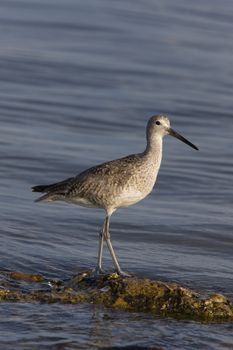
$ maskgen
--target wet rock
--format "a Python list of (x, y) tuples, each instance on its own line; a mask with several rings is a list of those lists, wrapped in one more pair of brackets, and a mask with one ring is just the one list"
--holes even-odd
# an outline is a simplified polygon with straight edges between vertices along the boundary
[(37, 274), (29, 274), (21, 272), (9, 272), (9, 277), (16, 280), (20, 280), (28, 282), (42, 282), (46, 279), (41, 275)]
[[(11, 289), (0, 289), (0, 300), (13, 301), (41, 302), (50, 303), (58, 302), (75, 304), (85, 302), (95, 304), (101, 304), (105, 306), (129, 311), (142, 312), (148, 312), (156, 315), (195, 320), (207, 322), (212, 321), (222, 321), (233, 320), (233, 308), (230, 302), (222, 294), (216, 294), (206, 298), (192, 290), (183, 287), (175, 283), (167, 283), (145, 279), (139, 279), (135, 277), (128, 278), (124, 278), (114, 274), (101, 275), (96, 278), (93, 277), (90, 272), (85, 272), (77, 275), (67, 281), (56, 281), (56, 283), (47, 283), (47, 290), (30, 290), (26, 291)], [(46, 279), (40, 275), (32, 275), (16, 272), (12, 272), (7, 275), (14, 279), (25, 280), (32, 283), (45, 281)]]

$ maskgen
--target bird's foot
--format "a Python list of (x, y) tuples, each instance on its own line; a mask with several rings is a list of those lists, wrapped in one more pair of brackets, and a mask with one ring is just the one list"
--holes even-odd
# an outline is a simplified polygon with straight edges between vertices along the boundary
[(96, 267), (96, 268), (92, 270), (91, 275), (91, 277), (96, 278), (100, 276), (101, 275), (105, 274), (104, 270), (99, 266)]
[(118, 271), (116, 271), (117, 274), (122, 277), (131, 277), (133, 276), (128, 273), (121, 270)]

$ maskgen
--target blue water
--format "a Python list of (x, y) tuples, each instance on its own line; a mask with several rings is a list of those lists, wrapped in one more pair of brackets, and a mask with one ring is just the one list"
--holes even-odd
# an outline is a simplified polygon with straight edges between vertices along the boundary
[[(9, 0), (0, 2), (0, 151), (1, 161), (0, 182), (1, 244), (0, 248), (1, 260), (0, 269), (40, 273), (52, 278), (66, 278), (80, 270), (94, 267), (96, 262), (99, 229), (105, 216), (103, 212), (64, 204), (40, 205), (33, 202), (36, 197), (30, 190), (31, 185), (54, 182), (75, 175), (86, 168), (105, 161), (143, 150), (145, 146), (145, 127), (149, 116), (158, 113), (168, 114), (174, 129), (181, 133), (201, 149), (198, 153), (176, 139), (166, 137), (164, 141), (164, 157), (155, 189), (149, 197), (138, 204), (127, 209), (117, 211), (112, 217), (111, 230), (113, 243), (123, 269), (137, 275), (169, 281), (175, 281), (204, 293), (223, 293), (233, 299), (232, 253), (233, 249), (232, 183), (233, 167), (232, 147), (233, 73), (233, 3), (227, 0), (219, 1), (213, 0), (189, 2), (180, 0), (113, 1), (101, 0)], [(159, 345), (167, 349), (233, 349), (232, 325), (207, 325), (156, 318), (148, 315), (124, 313), (86, 305), (79, 306), (1, 303), (0, 344), (3, 349), (95, 349), (107, 346), (137, 344), (148, 346)], [(104, 268), (112, 270), (112, 263), (106, 251), (104, 258)]]

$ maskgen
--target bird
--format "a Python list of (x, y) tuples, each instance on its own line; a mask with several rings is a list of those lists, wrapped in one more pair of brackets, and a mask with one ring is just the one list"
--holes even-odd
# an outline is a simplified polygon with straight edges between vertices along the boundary
[(146, 129), (146, 146), (143, 152), (129, 155), (119, 159), (112, 160), (90, 168), (80, 173), (76, 176), (68, 178), (62, 181), (47, 185), (32, 186), (32, 191), (37, 192), (46, 193), (34, 201), (37, 202), (45, 202), (63, 201), (69, 203), (76, 204), (83, 207), (104, 209), (105, 213), (104, 221), (99, 234), (99, 243), (97, 261), (97, 266), (92, 270), (94, 277), (104, 273), (102, 266), (103, 245), (105, 241), (110, 253), (116, 273), (121, 276), (130, 276), (128, 273), (123, 271), (120, 266), (112, 245), (109, 229), (111, 215), (119, 208), (124, 208), (137, 203), (149, 195), (155, 185), (162, 159), (163, 137), (169, 135), (174, 137), (180, 140), (196, 150), (199, 150), (196, 146), (171, 128), (169, 118), (164, 115), (153, 115), (148, 121)]

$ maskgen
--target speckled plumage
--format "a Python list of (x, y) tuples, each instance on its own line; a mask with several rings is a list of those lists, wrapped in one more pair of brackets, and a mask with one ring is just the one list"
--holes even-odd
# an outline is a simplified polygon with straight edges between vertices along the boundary
[[(161, 160), (162, 152), (162, 143), (160, 139), (153, 140), (153, 134), (148, 136), (148, 146), (144, 152), (137, 154), (133, 154), (126, 157), (101, 164), (86, 170), (75, 177), (63, 181), (58, 183), (42, 187), (40, 192), (47, 192), (45, 196), (40, 197), (37, 201), (44, 201), (48, 202), (60, 200), (77, 204), (88, 207), (104, 208), (110, 214), (120, 207), (125, 207), (134, 204), (148, 195), (152, 190), (155, 183)], [(40, 186), (34, 188), (35, 191)]]
[(154, 186), (160, 166), (162, 157), (162, 138), (169, 133), (187, 143), (193, 148), (197, 148), (170, 128), (170, 123), (167, 117), (159, 115), (150, 118), (147, 125), (147, 144), (144, 152), (130, 155), (126, 157), (101, 164), (86, 170), (75, 177), (50, 185), (34, 186), (32, 191), (47, 193), (35, 201), (42, 202), (64, 201), (87, 207), (103, 208), (106, 212), (106, 216), (101, 233), (98, 258), (97, 272), (101, 271), (103, 239), (105, 239), (113, 259), (114, 264), (118, 273), (122, 274), (111, 244), (109, 232), (109, 220), (111, 215), (117, 208), (124, 207), (134, 204), (146, 197), (152, 190)]

